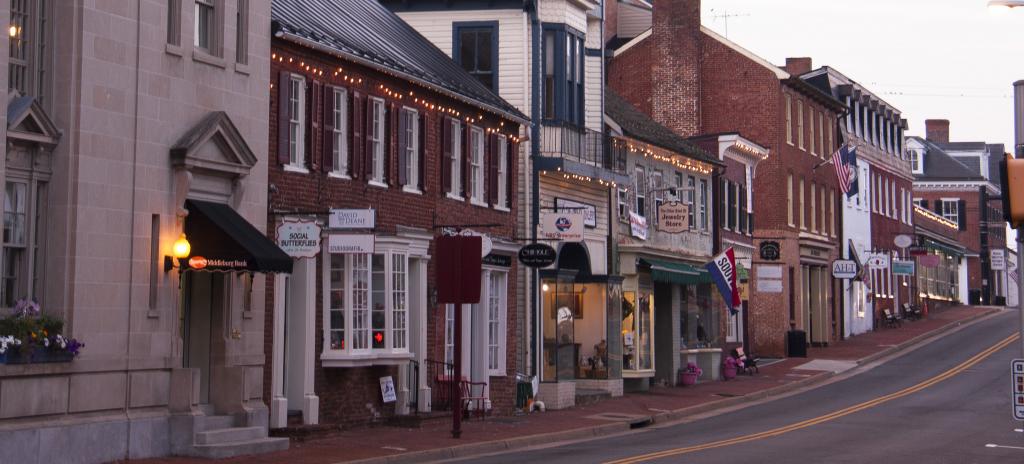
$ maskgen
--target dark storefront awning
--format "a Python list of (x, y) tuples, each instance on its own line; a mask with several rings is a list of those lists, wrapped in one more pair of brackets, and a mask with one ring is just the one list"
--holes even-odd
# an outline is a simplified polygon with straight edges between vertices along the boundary
[(643, 258), (641, 263), (650, 267), (653, 281), (687, 285), (704, 284), (713, 282), (707, 270), (698, 267), (683, 263), (672, 262)]
[(274, 243), (228, 205), (198, 200), (187, 200), (185, 206), (189, 213), (185, 220), (184, 231), (191, 245), (190, 258), (181, 260), (182, 269), (221, 271), (279, 272), (291, 273), (293, 260)]
[(953, 256), (963, 256), (966, 250), (962, 247), (952, 246), (929, 238), (925, 238), (924, 243), (928, 248), (940, 251)]

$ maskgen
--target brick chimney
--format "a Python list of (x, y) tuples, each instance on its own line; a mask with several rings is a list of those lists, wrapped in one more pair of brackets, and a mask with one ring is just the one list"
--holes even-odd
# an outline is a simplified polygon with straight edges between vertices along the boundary
[(652, 78), (653, 90), (651, 110), (653, 119), (669, 128), (681, 136), (686, 137), (697, 135), (700, 131), (700, 87), (701, 63), (700, 0), (653, 0), (652, 32), (653, 44), (652, 57)]
[(792, 75), (798, 76), (806, 73), (812, 71), (812, 59), (809, 57), (790, 57), (786, 58), (785, 71)]
[(933, 142), (944, 143), (949, 143), (949, 128), (950, 124), (949, 120), (943, 119), (929, 119), (925, 121), (926, 135), (926, 139)]

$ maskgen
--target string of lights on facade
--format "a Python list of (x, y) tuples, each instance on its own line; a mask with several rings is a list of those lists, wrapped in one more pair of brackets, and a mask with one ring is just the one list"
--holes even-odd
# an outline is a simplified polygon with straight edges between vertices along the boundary
[(924, 216), (937, 222), (942, 225), (947, 227), (953, 230), (958, 230), (959, 228), (957, 224), (925, 208), (923, 208), (917, 205), (914, 205), (914, 211)]
[[(458, 118), (462, 118), (467, 123), (483, 127), (487, 133), (494, 133), (503, 135), (515, 143), (521, 142), (518, 134), (504, 132), (504, 122), (500, 121), (498, 125), (486, 125), (482, 114), (472, 117), (467, 116), (463, 118), (458, 110), (435, 103), (425, 98), (419, 97), (412, 91), (404, 93), (392, 89), (380, 83), (377, 87), (379, 91), (394, 99), (401, 100), (410, 99), (425, 110), (437, 112)], [(351, 84), (361, 84), (364, 80), (344, 73), (343, 67), (339, 67), (333, 73), (334, 77), (339, 77), (344, 81)], [(300, 59), (297, 66), (315, 76), (324, 76), (325, 69), (309, 64)], [(281, 63), (285, 63), (285, 55), (274, 53), (271, 58)], [(295, 63), (296, 57), (287, 57), (287, 63)], [(275, 85), (271, 83), (271, 90)]]
[(608, 181), (598, 178), (596, 179), (589, 176), (563, 172), (560, 167), (555, 172), (551, 172), (544, 170), (540, 171), (540, 175), (560, 177), (565, 180), (570, 180), (580, 182), (588, 182), (593, 183), (595, 182), (604, 187), (614, 188), (618, 185), (616, 182)]
[[(667, 150), (662, 149), (658, 147), (625, 139), (613, 138), (612, 143), (613, 148), (620, 149), (628, 149), (630, 153), (640, 154), (647, 158), (652, 158), (658, 161), (668, 163), (679, 169), (701, 174), (704, 175), (709, 175), (713, 172), (713, 168), (708, 164), (673, 154)], [(679, 161), (680, 157), (687, 160), (684, 162)], [(670, 153), (668, 156), (663, 153)]]

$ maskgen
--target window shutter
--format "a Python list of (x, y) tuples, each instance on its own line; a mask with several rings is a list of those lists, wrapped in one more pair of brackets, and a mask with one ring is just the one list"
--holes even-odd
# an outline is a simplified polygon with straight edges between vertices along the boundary
[(487, 201), (493, 206), (497, 206), (498, 194), (498, 175), (499, 155), (498, 138), (496, 132), (488, 135), (487, 148), (487, 154), (486, 158), (487, 162), (486, 180), (487, 188)]
[(962, 200), (958, 200), (958, 229), (962, 231), (966, 230), (967, 228), (966, 205), (966, 201), (961, 199)]
[(453, 157), (452, 148), (453, 135), (451, 119), (447, 117), (441, 117), (441, 144), (443, 156), (441, 157), (442, 161), (441, 172), (442, 192), (453, 193), (451, 189), (451, 165)]
[(397, 156), (398, 162), (398, 179), (399, 185), (403, 186), (407, 184), (409, 180), (407, 174), (408, 163), (412, 160), (408, 160), (408, 146), (411, 140), (407, 140), (407, 133), (408, 125), (404, 110), (398, 119), (397, 129), (398, 143), (397, 142), (398, 150)]
[(350, 131), (351, 142), (349, 146), (351, 151), (350, 158), (351, 162), (349, 168), (350, 175), (354, 178), (358, 178), (363, 173), (362, 164), (364, 159), (363, 152), (365, 147), (363, 121), (364, 123), (363, 111), (365, 107), (364, 98), (359, 92), (352, 92), (349, 118), (348, 122)]
[(423, 111), (418, 114), (418, 124), (419, 124), (417, 133), (419, 138), (417, 158), (418, 168), (417, 170), (418, 174), (418, 186), (421, 191), (425, 191), (425, 183), (424, 179), (426, 178), (425, 164), (426, 152), (426, 132), (427, 130), (426, 113), (427, 112)]
[(366, 112), (364, 120), (365, 122), (364, 136), (366, 141), (365, 143), (364, 164), (364, 171), (367, 181), (373, 178), (374, 159), (373, 146), (373, 133), (374, 101), (369, 94), (367, 96), (365, 106)]
[(469, 186), (471, 175), (469, 157), (472, 152), (470, 145), (472, 138), (472, 129), (470, 125), (466, 123), (463, 130), (463, 139), (461, 152), (461, 172), (462, 176), (461, 189), (461, 194), (463, 197), (468, 199), (470, 196)]
[(290, 141), (289, 136), (290, 112), (290, 73), (282, 70), (279, 74), (278, 93), (278, 152), (277, 154), (278, 162), (282, 164), (288, 164), (289, 160), (289, 145)]
[(511, 209), (513, 190), (513, 185), (517, 177), (513, 174), (513, 170), (518, 154), (518, 143), (509, 141), (508, 144), (508, 150), (506, 158), (507, 165), (506, 172), (506, 189), (505, 206)]
[(334, 145), (334, 119), (335, 87), (331, 86), (324, 86), (323, 99), (324, 103), (323, 107), (324, 123), (323, 160), (323, 168), (325, 172), (331, 172), (334, 168), (334, 161), (333, 157)]
[(384, 143), (384, 183), (390, 183), (397, 182), (398, 176), (392, 175), (393, 165), (392, 161), (397, 150), (392, 140), (397, 124), (399, 112), (396, 103), (385, 104), (385, 120)]
[(322, 137), (321, 127), (322, 109), (322, 83), (317, 80), (313, 80), (311, 85), (307, 90), (307, 115), (308, 127), (306, 133), (306, 152), (308, 166), (313, 170), (318, 169), (322, 152), (321, 147), (318, 143), (317, 137)]

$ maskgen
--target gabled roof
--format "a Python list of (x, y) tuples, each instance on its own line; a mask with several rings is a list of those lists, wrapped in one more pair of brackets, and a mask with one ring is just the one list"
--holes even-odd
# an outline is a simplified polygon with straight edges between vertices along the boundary
[(606, 88), (605, 97), (605, 110), (609, 117), (622, 128), (623, 133), (627, 136), (694, 159), (716, 165), (722, 164), (716, 157), (676, 134), (666, 127), (658, 123), (629, 103), (611, 89)]
[(400, 18), (375, 0), (349, 0), (342, 2), (327, 0), (273, 0), (271, 14), (274, 36), (305, 46), (318, 49), (415, 82), (522, 123), (528, 122), (528, 118), (521, 112), (463, 69), (447, 55)]
[(36, 98), (31, 96), (21, 96), (16, 90), (8, 94), (7, 121), (7, 138), (51, 146), (56, 145), (61, 137), (61, 133), (42, 107)]
[(923, 174), (915, 174), (915, 180), (922, 181), (985, 181), (984, 177), (964, 165), (943, 151), (941, 147), (934, 143), (918, 136), (907, 137), (919, 143), (925, 148)]
[[(170, 149), (170, 155), (174, 166), (213, 171), (239, 176), (246, 176), (254, 165), (259, 161), (227, 114), (222, 111), (215, 111), (207, 114), (180, 137)], [(211, 151), (203, 151), (211, 140), (216, 149)]]

